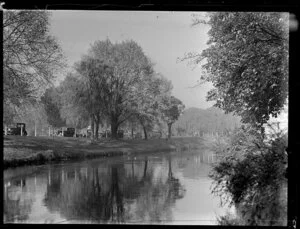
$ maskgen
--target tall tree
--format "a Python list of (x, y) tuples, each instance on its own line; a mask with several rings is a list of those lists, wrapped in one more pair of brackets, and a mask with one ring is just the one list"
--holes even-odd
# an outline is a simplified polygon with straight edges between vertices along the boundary
[(199, 54), (194, 54), (190, 53), (185, 57), (188, 59), (192, 58), (193, 63), (198, 64), (205, 60), (203, 67), (206, 72), (200, 78), (205, 82), (212, 82), (214, 86), (212, 90), (208, 92), (207, 99), (210, 101), (216, 101), (215, 106), (223, 109), (227, 112), (233, 112), (241, 116), (243, 123), (251, 123), (253, 126), (262, 128), (263, 124), (267, 122), (270, 116), (277, 116), (283, 107), (287, 99), (288, 67), (288, 14), (276, 12), (272, 13), (248, 12), (218, 12), (216, 13), (209, 13), (209, 21), (203, 21), (195, 19), (194, 24), (204, 23), (210, 26), (208, 43), (209, 47)]
[(61, 116), (65, 119), (67, 124), (72, 126), (76, 128), (84, 128), (90, 124), (92, 128), (92, 133), (91, 138), (98, 137), (98, 128), (94, 128), (99, 126), (100, 118), (96, 119), (98, 117), (100, 117), (99, 101), (95, 95), (101, 91), (97, 89), (97, 81), (90, 82), (90, 78), (84, 76), (72, 73), (69, 73), (66, 77), (61, 83), (57, 89), (60, 95)]
[[(92, 45), (86, 58), (89, 59), (89, 64), (85, 64), (84, 61), (78, 64), (77, 71), (84, 76), (88, 76), (88, 80), (95, 79), (102, 83), (92, 85), (90, 80), (88, 85), (93, 86), (98, 85), (101, 90), (100, 94), (98, 89), (96, 95), (99, 106), (103, 110), (110, 121), (111, 127), (112, 138), (117, 138), (118, 127), (131, 116), (132, 116), (134, 112), (131, 106), (138, 97), (138, 91), (136, 87), (141, 81), (143, 75), (148, 74), (152, 71), (152, 64), (143, 52), (140, 46), (135, 41), (129, 41), (113, 44), (108, 40), (104, 41), (97, 41)], [(103, 70), (100, 74), (98, 70), (94, 73), (92, 69), (100, 69), (102, 66)]]
[(49, 12), (43, 11), (18, 11), (8, 10), (3, 12), (3, 64), (4, 102), (18, 106), (30, 98), (36, 99), (42, 95), (46, 87), (54, 78), (56, 70), (61, 70), (64, 65), (62, 52), (55, 38), (49, 34)]
[(171, 97), (163, 97), (160, 106), (160, 110), (162, 118), (167, 124), (168, 128), (168, 139), (172, 138), (171, 137), (171, 128), (175, 121), (178, 120), (178, 119), (185, 107), (183, 103), (178, 99), (173, 96), (169, 96)]
[(48, 88), (45, 92), (43, 96), (41, 98), (41, 102), (43, 105), (45, 109), (47, 116), (47, 120), (50, 126), (51, 125), (53, 127), (61, 127), (65, 125), (65, 120), (63, 120), (62, 116), (61, 118), (60, 107), (57, 101), (57, 96), (58, 96), (57, 92), (55, 88)]
[(106, 114), (105, 106), (107, 102), (106, 100), (109, 93), (109, 78), (112, 73), (112, 69), (106, 64), (102, 61), (95, 58), (89, 55), (87, 55), (82, 58), (80, 62), (76, 63), (76, 69), (80, 76), (79, 82), (83, 85), (75, 87), (80, 89), (77, 94), (76, 99), (78, 104), (85, 108), (88, 113), (90, 117), (92, 132), (92, 139), (94, 136), (98, 138), (99, 125)]
[(148, 131), (152, 130), (156, 122), (159, 117), (159, 103), (162, 96), (170, 95), (172, 87), (172, 83), (160, 75), (156, 76), (156, 75), (149, 74), (144, 77), (141, 83), (137, 87), (140, 94), (135, 102), (136, 107), (136, 111), (135, 115), (143, 128), (145, 141), (148, 137)]

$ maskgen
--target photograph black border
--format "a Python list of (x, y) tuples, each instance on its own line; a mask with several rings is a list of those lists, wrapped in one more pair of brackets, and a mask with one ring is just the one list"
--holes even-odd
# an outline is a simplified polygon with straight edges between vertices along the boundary
[[(269, 0), (261, 1), (224, 1), (201, 1), (197, 0), (183, 1), (162, 1), (146, 0), (144, 1), (84, 1), (80, 3), (75, 1), (59, 1), (35, 2), (27, 1), (21, 2), (13, 1), (1, 3), (1, 7), (8, 10), (13, 9), (19, 10), (24, 9), (37, 10), (41, 9), (54, 10), (89, 10), (104, 11), (108, 10), (119, 11), (205, 11), (233, 11), (272, 12), (270, 11), (288, 12), (293, 15), (298, 19), (298, 29), (294, 31), (290, 31), (289, 44), (289, 81), (288, 136), (288, 149), (287, 147), (288, 156), (288, 228), (295, 228), (298, 223), (298, 210), (299, 200), (298, 195), (299, 185), (298, 180), (296, 175), (299, 174), (298, 164), (299, 162), (298, 152), (300, 148), (300, 138), (297, 136), (300, 129), (300, 122), (297, 118), (297, 109), (300, 103), (298, 99), (300, 90), (300, 81), (299, 70), (297, 58), (300, 52), (298, 47), (299, 37), (299, 3), (296, 1), (273, 1)], [(2, 216), (2, 223), (1, 227), (9, 227), (14, 225), (8, 224), (3, 224), (3, 213)], [(40, 226), (39, 224), (30, 224), (30, 227)], [(143, 225), (143, 227), (153, 227), (150, 225)], [(104, 225), (109, 227), (118, 225)], [(1, 177), (3, 185), (3, 172)], [(129, 225), (132, 227), (141, 225)], [(67, 225), (73, 227), (78, 225)], [(3, 163), (3, 155), (2, 157), (2, 165)], [(3, 189), (1, 191), (3, 197)], [(2, 212), (4, 210), (2, 204)], [(96, 225), (88, 225), (96, 227)], [(43, 227), (48, 225), (43, 225)], [(129, 226), (125, 224), (124, 226)]]

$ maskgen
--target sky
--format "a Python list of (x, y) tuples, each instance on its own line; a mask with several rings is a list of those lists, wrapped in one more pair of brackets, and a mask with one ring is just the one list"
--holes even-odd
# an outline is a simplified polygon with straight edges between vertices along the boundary
[[(51, 11), (50, 30), (51, 34), (55, 36), (60, 44), (65, 54), (70, 70), (75, 62), (79, 61), (82, 55), (86, 54), (91, 44), (98, 40), (110, 39), (113, 43), (131, 39), (137, 42), (142, 48), (145, 54), (151, 59), (154, 64), (154, 69), (168, 79), (172, 81), (173, 87), (173, 95), (178, 98), (185, 104), (186, 108), (192, 107), (196, 107), (205, 109), (212, 106), (213, 102), (206, 102), (206, 93), (213, 87), (208, 82), (200, 86), (194, 87), (199, 79), (201, 72), (201, 66), (194, 66), (188, 65), (188, 62), (178, 62), (177, 59), (184, 57), (185, 53), (190, 52), (195, 52), (199, 53), (208, 46), (206, 44), (208, 37), (207, 32), (210, 28), (206, 25), (199, 25), (192, 27), (192, 16), (195, 12), (177, 12), (133, 11), (69, 11), (58, 10)], [(58, 80), (62, 80), (65, 76), (63, 73)], [(203, 17), (204, 13), (197, 12), (200, 15)]]

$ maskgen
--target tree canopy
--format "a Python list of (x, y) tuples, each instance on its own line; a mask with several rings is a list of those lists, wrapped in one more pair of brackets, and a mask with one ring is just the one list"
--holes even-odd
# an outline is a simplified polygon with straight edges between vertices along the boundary
[(75, 76), (69, 73), (61, 84), (57, 87), (57, 91), (59, 96), (59, 100), (60, 112), (61, 116), (65, 121), (67, 126), (71, 126), (77, 128), (82, 128), (88, 126), (89, 122), (89, 118), (88, 107), (90, 105), (87, 100), (84, 96), (82, 92), (86, 86)]
[(41, 102), (43, 105), (46, 112), (48, 124), (54, 127), (61, 127), (65, 125), (65, 121), (63, 120), (61, 116), (60, 107), (57, 100), (58, 95), (56, 89), (54, 88), (48, 88), (45, 92), (43, 96), (41, 98)]
[[(24, 10), (18, 11), (8, 10), (3, 12), (3, 98), (5, 113), (9, 113), (10, 117), (14, 115), (16, 111), (13, 107), (20, 106), (26, 102), (35, 102), (43, 93), (55, 77), (55, 74), (64, 67), (63, 55), (58, 43), (54, 37), (49, 34), (49, 12), (43, 11), (28, 11)], [(4, 119), (5, 122), (10, 120)]]
[(194, 64), (198, 64), (202, 63), (206, 74), (202, 74), (201, 79), (204, 82), (212, 82), (214, 87), (207, 96), (208, 101), (216, 101), (215, 106), (221, 108), (227, 112), (233, 112), (241, 116), (243, 123), (250, 123), (257, 127), (262, 127), (263, 124), (267, 122), (270, 116), (276, 117), (280, 112), (287, 100), (288, 92), (287, 88), (288, 80), (288, 15), (283, 13), (276, 12), (272, 13), (261, 12), (221, 12), (213, 13), (209, 13), (209, 21), (194, 20), (194, 24), (204, 23), (210, 26), (208, 43), (209, 47), (198, 54), (189, 53), (184, 59), (190, 59)]
[(145, 139), (147, 139), (147, 131), (152, 130), (155, 124), (161, 116), (161, 112), (160, 108), (162, 104), (164, 98), (171, 95), (172, 85), (171, 81), (167, 80), (163, 76), (159, 75), (148, 75), (143, 78), (142, 82), (138, 86), (139, 95), (134, 103), (135, 107), (135, 111), (134, 114), (139, 121), (142, 127), (143, 127)]
[(160, 110), (162, 119), (167, 123), (168, 127), (168, 138), (172, 137), (171, 136), (171, 128), (172, 126), (182, 113), (185, 107), (183, 103), (180, 100), (173, 96), (169, 96), (167, 97), (163, 97), (160, 106)]
[(114, 44), (107, 40), (103, 41), (96, 41), (91, 47), (87, 55), (82, 58), (81, 61), (76, 64), (76, 70), (79, 75), (81, 80), (85, 83), (86, 87), (84, 94), (87, 100), (85, 104), (90, 106), (89, 113), (92, 114), (100, 116), (106, 116), (110, 120), (112, 137), (117, 137), (117, 132), (120, 125), (135, 113), (136, 106), (135, 102), (137, 98), (141, 99), (141, 92), (139, 88), (143, 79), (145, 79), (153, 74), (152, 64), (150, 60), (146, 57), (141, 48), (135, 41), (126, 41)]
[[(86, 125), (89, 119), (92, 131), (92, 137), (98, 137), (98, 133), (99, 125), (104, 126), (110, 126), (112, 138), (118, 138), (118, 130), (120, 126), (131, 126), (132, 133), (138, 123), (143, 128), (145, 139), (147, 139), (147, 132), (153, 129), (155, 125), (168, 117), (172, 125), (178, 118), (175, 113), (171, 115), (177, 105), (178, 100), (171, 96), (172, 83), (160, 74), (154, 71), (153, 64), (149, 58), (145, 55), (141, 47), (135, 42), (131, 40), (113, 44), (109, 39), (102, 41), (97, 41), (92, 44), (86, 55), (82, 56), (81, 60), (74, 65), (75, 72), (69, 73), (56, 89), (56, 92), (60, 95), (52, 98), (59, 104), (61, 117), (67, 121), (65, 122), (78, 127)], [(171, 110), (167, 116), (168, 109), (172, 109)], [(164, 111), (165, 116), (161, 115)]]

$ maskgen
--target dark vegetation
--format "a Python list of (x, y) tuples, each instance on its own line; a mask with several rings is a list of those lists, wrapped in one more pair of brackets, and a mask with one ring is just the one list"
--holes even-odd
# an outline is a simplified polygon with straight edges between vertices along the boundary
[[(215, 185), (212, 191), (214, 194), (219, 195), (224, 204), (229, 203), (235, 206), (239, 214), (238, 216), (247, 224), (252, 225), (285, 225), (287, 218), (287, 192), (286, 188), (287, 182), (287, 154), (285, 150), (287, 146), (287, 134), (278, 134), (274, 140), (264, 141), (260, 134), (249, 126), (242, 129), (238, 129), (224, 142), (215, 147), (218, 153), (219, 161), (212, 169), (210, 176), (214, 181)], [(224, 216), (221, 221), (222, 224), (227, 217)]]

